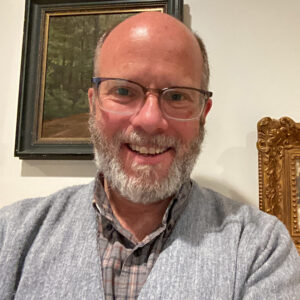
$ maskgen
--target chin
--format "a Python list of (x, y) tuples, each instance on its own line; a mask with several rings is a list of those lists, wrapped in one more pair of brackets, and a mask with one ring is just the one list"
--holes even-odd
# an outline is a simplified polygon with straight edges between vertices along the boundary
[(150, 204), (166, 199), (175, 194), (180, 188), (183, 183), (190, 179), (190, 175), (200, 152), (200, 148), (203, 137), (203, 130), (201, 130), (199, 135), (186, 147), (181, 155), (178, 154), (183, 146), (180, 141), (176, 141), (178, 146), (174, 148), (176, 154), (168, 165), (165, 161), (155, 165), (133, 163), (125, 169), (123, 164), (120, 159), (120, 153), (121, 145), (126, 141), (127, 137), (122, 134), (116, 135), (112, 141), (107, 141), (104, 134), (95, 124), (93, 117), (89, 121), (92, 140), (94, 144), (95, 160), (98, 168), (98, 172), (102, 174), (106, 180), (110, 188), (116, 192), (121, 196), (135, 203)]
[(140, 165), (132, 166), (134, 171), (129, 174), (123, 169), (119, 161), (116, 157), (109, 157), (102, 152), (95, 149), (95, 158), (98, 170), (105, 178), (110, 188), (116, 192), (121, 196), (134, 203), (147, 204), (155, 203), (168, 198), (173, 195), (179, 190), (182, 183), (189, 179), (190, 173), (195, 162), (193, 159), (189, 159), (189, 163), (177, 163), (174, 161), (166, 174), (163, 174), (151, 166)]
[(135, 178), (135, 180), (140, 180), (141, 182), (142, 183), (152, 185), (150, 184), (156, 185), (164, 181), (168, 176), (168, 172), (165, 171), (170, 168), (164, 168), (160, 165), (162, 164), (148, 166), (150, 165), (142, 165), (137, 163), (133, 163), (131, 167), (131, 174), (128, 174), (127, 176)]

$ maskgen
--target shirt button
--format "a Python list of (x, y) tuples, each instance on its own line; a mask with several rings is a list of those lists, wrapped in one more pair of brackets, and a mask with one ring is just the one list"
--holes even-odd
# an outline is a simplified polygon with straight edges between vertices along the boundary
[(112, 229), (112, 225), (111, 224), (107, 224), (106, 226), (106, 230), (111, 231)]

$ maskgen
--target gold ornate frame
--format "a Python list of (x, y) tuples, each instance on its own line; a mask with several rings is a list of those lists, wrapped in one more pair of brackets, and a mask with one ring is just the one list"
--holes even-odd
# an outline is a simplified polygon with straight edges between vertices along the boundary
[(265, 117), (259, 121), (257, 125), (258, 135), (257, 145), (259, 161), (259, 209), (276, 216), (285, 224), (291, 235), (300, 254), (300, 216), (298, 211), (300, 206), (298, 197), (299, 193), (297, 186), (297, 174), (299, 174), (300, 148), (300, 123), (296, 123), (291, 119), (287, 117), (283, 117), (278, 120)]

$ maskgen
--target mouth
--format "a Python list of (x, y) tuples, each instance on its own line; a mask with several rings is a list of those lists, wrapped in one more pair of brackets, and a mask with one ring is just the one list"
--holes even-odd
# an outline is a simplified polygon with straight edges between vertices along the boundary
[(171, 149), (170, 147), (166, 147), (150, 146), (141, 146), (134, 144), (126, 144), (129, 149), (134, 152), (141, 155), (146, 156), (153, 156), (165, 153), (166, 152)]

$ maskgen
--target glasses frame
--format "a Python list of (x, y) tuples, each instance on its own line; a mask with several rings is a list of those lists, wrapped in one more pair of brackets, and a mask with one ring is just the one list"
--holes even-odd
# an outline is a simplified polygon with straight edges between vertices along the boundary
[[(97, 96), (98, 92), (99, 86), (102, 82), (110, 80), (116, 80), (123, 81), (135, 84), (137, 85), (143, 90), (145, 98), (146, 98), (147, 91), (148, 92), (153, 92), (157, 93), (159, 102), (161, 96), (165, 91), (175, 89), (184, 89), (197, 91), (201, 93), (201, 94), (205, 96), (205, 103), (206, 103), (208, 99), (212, 97), (213, 93), (205, 90), (192, 87), (178, 86), (172, 86), (161, 89), (151, 88), (146, 87), (137, 82), (134, 81), (121, 78), (99, 77), (92, 77), (91, 81), (92, 83), (95, 87), (97, 91)], [(167, 113), (163, 112), (168, 118), (180, 121), (190, 121), (198, 119), (201, 115), (203, 111), (203, 108), (197, 117), (195, 117), (187, 119), (176, 118), (168, 115)], [(112, 112), (114, 111), (107, 110), (101, 107), (101, 109), (102, 109), (109, 112), (122, 115), (122, 113)]]

